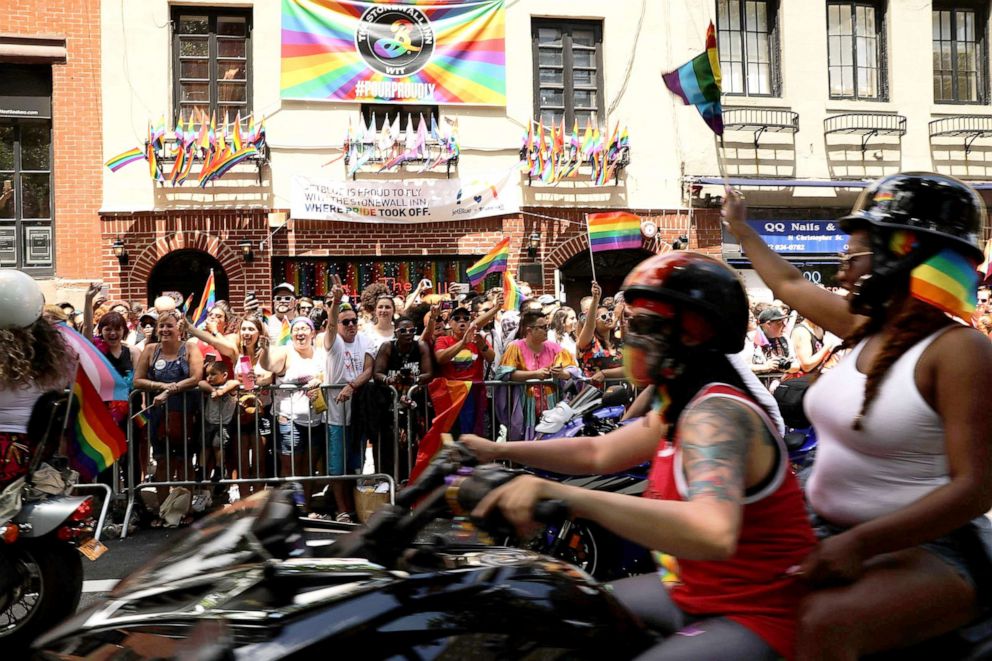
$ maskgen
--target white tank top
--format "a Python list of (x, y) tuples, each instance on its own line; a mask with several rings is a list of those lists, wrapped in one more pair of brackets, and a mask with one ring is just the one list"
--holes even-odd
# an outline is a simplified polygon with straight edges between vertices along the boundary
[(950, 326), (928, 336), (906, 351), (889, 369), (859, 431), (850, 428), (863, 403), (866, 375), (857, 370), (857, 360), (867, 341), (863, 339), (844, 360), (821, 376), (808, 391), (804, 401), (805, 410), (816, 431), (818, 440), (817, 454), (807, 489), (807, 497), (813, 509), (831, 523), (842, 526), (853, 526), (901, 509), (949, 481), (942, 420), (920, 394), (915, 381), (915, 368), (925, 349)]
[[(275, 406), (278, 415), (292, 420), (299, 425), (313, 427), (323, 422), (325, 414), (314, 412), (312, 402), (305, 391), (299, 390), (286, 392), (277, 388), (275, 396)], [(276, 386), (284, 384), (303, 385), (322, 373), (327, 357), (322, 349), (314, 348), (312, 358), (303, 358), (293, 346), (287, 347), (286, 370), (282, 376), (275, 379)]]

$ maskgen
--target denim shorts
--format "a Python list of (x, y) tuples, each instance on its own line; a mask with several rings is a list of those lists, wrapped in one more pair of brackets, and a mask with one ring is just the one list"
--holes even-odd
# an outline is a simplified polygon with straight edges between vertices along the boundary
[(364, 458), (360, 445), (357, 438), (349, 427), (329, 424), (328, 429), (328, 446), (327, 453), (328, 475), (356, 474), (361, 470)]
[(318, 449), (322, 453), (326, 431), (324, 423), (310, 427), (290, 421), (280, 416), (277, 422), (277, 426), (279, 441), (278, 445), (280, 453), (284, 455), (294, 454), (299, 455), (306, 452), (308, 446), (314, 449)]
[[(963, 526), (941, 537), (919, 545), (920, 548), (937, 557), (947, 564), (975, 590), (980, 606), (987, 607), (992, 605), (992, 523), (984, 516), (980, 516)], [(842, 533), (848, 529), (829, 523), (813, 512), (810, 521), (818, 538), (822, 539)]]

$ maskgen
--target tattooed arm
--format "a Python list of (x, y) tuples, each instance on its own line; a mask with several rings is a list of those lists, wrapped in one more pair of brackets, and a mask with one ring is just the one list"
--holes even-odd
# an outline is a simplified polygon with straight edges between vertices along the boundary
[[(679, 424), (687, 502), (664, 501), (582, 489), (529, 476), (517, 478), (489, 494), (474, 513), (480, 514), (497, 505), (506, 517), (520, 528), (527, 528), (535, 500), (560, 499), (566, 501), (576, 516), (594, 521), (623, 537), (649, 548), (661, 550), (687, 559), (720, 560), (729, 558), (735, 552), (741, 524), (742, 504), (746, 485), (757, 483), (771, 469), (774, 458), (774, 447), (758, 415), (741, 404), (714, 396), (685, 411)], [(750, 457), (749, 448), (759, 448)]]

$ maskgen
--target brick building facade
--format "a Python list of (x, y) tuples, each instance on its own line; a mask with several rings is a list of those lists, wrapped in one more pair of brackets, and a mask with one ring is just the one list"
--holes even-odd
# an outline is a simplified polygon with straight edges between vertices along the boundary
[[(0, 123), (6, 162), (0, 162), (0, 178), (11, 181), (11, 203), (0, 206), (0, 224), (3, 266), (17, 266), (39, 277), (50, 299), (81, 298), (82, 281), (99, 277), (103, 271), (99, 210), (102, 200), (103, 145), (99, 137), (102, 120), (100, 0), (19, 0), (4, 2), (0, 17)], [(47, 130), (50, 136), (50, 160), (45, 161), (41, 143)]]

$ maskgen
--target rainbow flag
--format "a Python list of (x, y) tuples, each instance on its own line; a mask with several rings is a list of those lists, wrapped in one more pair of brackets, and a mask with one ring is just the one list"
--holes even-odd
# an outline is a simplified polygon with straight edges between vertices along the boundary
[(202, 294), (198, 306), (191, 317), (194, 325), (198, 327), (205, 321), (208, 313), (216, 301), (216, 294), (214, 276), (213, 270), (211, 269)]
[(621, 249), (636, 249), (641, 247), (642, 243), (640, 228), (640, 217), (627, 212), (606, 212), (586, 215), (589, 237), (590, 252), (596, 252)]
[(72, 422), (68, 427), (67, 452), (71, 466), (79, 472), (83, 481), (91, 481), (127, 451), (127, 443), (124, 433), (114, 422), (108, 409), (81, 365), (77, 371), (76, 378), (72, 388), (72, 396), (76, 406)]
[(55, 327), (62, 335), (65, 341), (78, 355), (79, 367), (96, 390), (101, 400), (106, 402), (117, 401), (128, 401), (129, 389), (126, 381), (117, 371), (102, 352), (82, 335), (70, 327), (64, 322), (59, 322)]
[(914, 297), (962, 320), (969, 320), (977, 305), (977, 290), (979, 282), (979, 274), (976, 262), (949, 248), (943, 250), (912, 270), (910, 277), (910, 294)]
[(512, 310), (514, 311), (519, 310), (520, 306), (523, 301), (523, 296), (512, 275), (509, 270), (503, 271), (503, 295), (504, 299), (503, 310), (509, 311)]
[(428, 389), (436, 414), (429, 429), (419, 443), (415, 463), (411, 471), (410, 480), (415, 480), (424, 470), (442, 446), (441, 434), (448, 432), (451, 428), (458, 416), (471, 388), (471, 382), (451, 380), (439, 377), (431, 381), (428, 385)]
[(277, 344), (280, 346), (288, 346), (291, 342), (291, 328), (288, 316), (283, 318), (278, 341)]
[(503, 239), (480, 260), (468, 268), (466, 272), (470, 283), (473, 287), (479, 284), (490, 273), (502, 272), (506, 270), (509, 256), (509, 250), (510, 238), (507, 237)]
[(706, 36), (706, 51), (673, 71), (662, 75), (665, 85), (674, 94), (682, 99), (685, 105), (694, 105), (700, 113), (706, 123), (716, 135), (722, 136), (724, 129), (722, 118), (721, 95), (721, 72), (714, 25), (710, 21)]
[(109, 159), (105, 164), (113, 173), (117, 171), (125, 166), (143, 159), (146, 157), (144, 150), (140, 148), (133, 148)]

